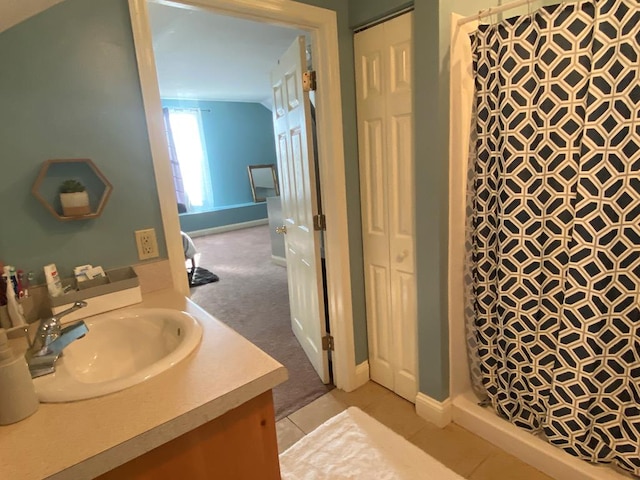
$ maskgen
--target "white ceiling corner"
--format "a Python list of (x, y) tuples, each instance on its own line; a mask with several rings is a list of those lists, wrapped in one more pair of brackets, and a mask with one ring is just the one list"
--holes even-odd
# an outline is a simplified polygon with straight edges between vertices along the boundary
[(148, 6), (161, 96), (165, 98), (250, 102), (262, 103), (268, 108), (271, 93), (269, 75), (278, 58), (283, 54), (298, 35), (305, 35), (303, 31), (191, 9), (186, 9), (149, 2)]

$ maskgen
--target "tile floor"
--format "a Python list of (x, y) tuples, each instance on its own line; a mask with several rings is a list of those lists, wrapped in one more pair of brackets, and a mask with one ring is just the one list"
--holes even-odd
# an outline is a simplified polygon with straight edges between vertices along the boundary
[(285, 418), (277, 422), (278, 446), (281, 453), (308, 433), (349, 406), (356, 406), (411, 442), (458, 474), (471, 480), (552, 480), (551, 478), (459, 426), (452, 423), (442, 430), (419, 417), (415, 412), (414, 405), (373, 382), (370, 382), (352, 393), (333, 390)]

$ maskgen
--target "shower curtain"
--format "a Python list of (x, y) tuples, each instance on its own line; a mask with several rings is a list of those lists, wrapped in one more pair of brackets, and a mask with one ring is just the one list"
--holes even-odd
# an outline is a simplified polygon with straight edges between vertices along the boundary
[(475, 337), (473, 357), (478, 359), (479, 382), (498, 413), (520, 427), (544, 433), (549, 442), (584, 460), (614, 464), (640, 476), (640, 8), (637, 0), (591, 0), (544, 8), (532, 14), (481, 27), (471, 36), (475, 79), (475, 147), (470, 155), (471, 191), (469, 235), (472, 247), (468, 269), (472, 290), (469, 326)]

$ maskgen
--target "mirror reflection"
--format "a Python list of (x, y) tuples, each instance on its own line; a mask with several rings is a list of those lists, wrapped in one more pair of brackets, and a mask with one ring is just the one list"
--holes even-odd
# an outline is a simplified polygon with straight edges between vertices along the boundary
[(256, 203), (261, 202), (265, 202), (267, 197), (280, 196), (275, 166), (273, 165), (248, 165), (248, 171), (253, 198)]

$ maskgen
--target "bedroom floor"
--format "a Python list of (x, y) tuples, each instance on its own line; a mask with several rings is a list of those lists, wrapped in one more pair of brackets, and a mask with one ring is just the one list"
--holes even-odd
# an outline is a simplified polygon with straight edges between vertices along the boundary
[(452, 423), (442, 430), (421, 418), (415, 413), (414, 405), (375, 383), (370, 382), (350, 394), (339, 390), (333, 390), (293, 413), (277, 422), (277, 428), (279, 452), (283, 452), (297, 441), (330, 418), (351, 406), (356, 406), (414, 444), (458, 474), (471, 480), (553, 480), (546, 475), (463, 428)]
[(331, 390), (333, 386), (322, 383), (293, 333), (291, 326), (286, 268), (273, 263), (271, 257), (271, 244), (268, 224), (255, 227), (247, 228), (195, 238), (193, 240), (200, 256), (198, 266), (209, 270), (219, 276), (220, 281), (192, 288), (191, 299), (211, 314), (235, 330), (285, 366), (289, 373), (289, 380), (274, 389), (274, 401), (277, 419), (283, 418)]

